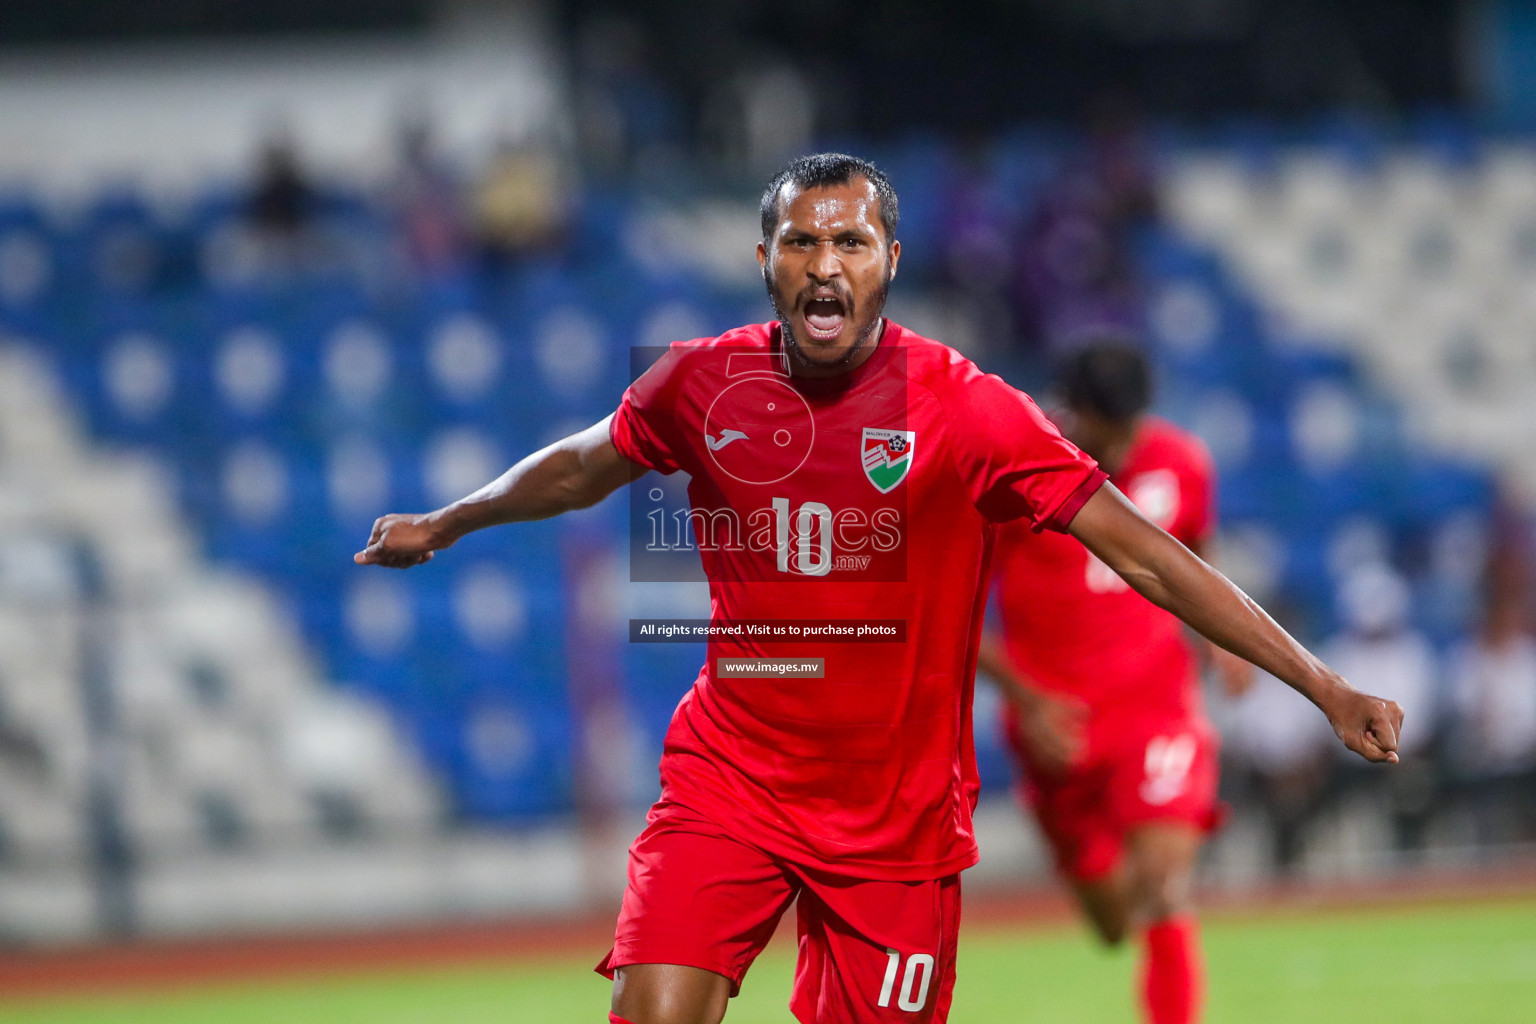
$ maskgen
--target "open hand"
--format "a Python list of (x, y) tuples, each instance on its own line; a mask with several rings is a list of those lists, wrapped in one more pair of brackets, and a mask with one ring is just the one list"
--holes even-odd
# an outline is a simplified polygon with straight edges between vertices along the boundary
[(390, 568), (406, 569), (430, 561), (435, 551), (448, 546), (451, 542), (443, 542), (428, 521), (429, 515), (403, 514), (390, 514), (377, 519), (374, 524), (366, 547), (352, 557), (358, 565), (378, 565)]

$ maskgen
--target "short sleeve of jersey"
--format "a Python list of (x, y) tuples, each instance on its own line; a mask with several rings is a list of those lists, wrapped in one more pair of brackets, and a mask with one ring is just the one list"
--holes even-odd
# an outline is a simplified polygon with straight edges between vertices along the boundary
[(674, 345), (626, 390), (610, 423), (610, 439), (619, 453), (631, 461), (665, 474), (671, 474), (680, 468), (681, 447), (677, 422), (677, 392), (682, 375), (680, 371), (681, 351)]
[(1047, 528), (1064, 533), (1079, 510), (1107, 478), (1092, 459), (1064, 438), (1031, 398), (992, 375), (984, 375), (972, 368), (960, 387), (945, 402), (955, 431), (951, 442), (955, 464), (975, 507), (991, 522), (1025, 519), (1036, 532)]

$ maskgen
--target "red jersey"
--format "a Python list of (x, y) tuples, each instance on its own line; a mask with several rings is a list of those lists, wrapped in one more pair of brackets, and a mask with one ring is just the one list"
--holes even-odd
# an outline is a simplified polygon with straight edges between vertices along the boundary
[[(611, 440), (626, 458), (665, 473), (685, 469), (716, 624), (769, 620), (905, 620), (905, 642), (849, 643), (821, 637), (783, 644), (744, 634), (712, 637), (704, 666), (673, 716), (661, 762), (662, 802), (679, 803), (722, 824), (744, 840), (791, 862), (855, 877), (899, 879), (938, 878), (972, 865), (977, 856), (970, 818), (978, 790), (971, 730), (972, 691), (995, 523), (1022, 518), (1034, 528), (1063, 530), (1105, 478), (1094, 462), (1064, 439), (1030, 399), (948, 348), (888, 322), (877, 347), (861, 366), (834, 379), (806, 379), (787, 375), (776, 323), (746, 326), (714, 339), (677, 343), (628, 389), (612, 421)], [(733, 678), (721, 669), (720, 658), (823, 659), (821, 678)]]
[[(1007, 652), (1017, 667), (1044, 689), (1070, 694), (1086, 703), (1092, 712), (1088, 739), (1112, 736), (1127, 723), (1173, 721), (1203, 714), (1194, 654), (1181, 621), (1140, 596), (1080, 543), (1070, 536), (1037, 536), (1010, 526), (1000, 530), (996, 574), (1000, 626)], [(1207, 540), (1214, 528), (1214, 472), (1209, 454), (1199, 439), (1159, 419), (1147, 417), (1140, 426), (1123, 463), (1111, 479), (1146, 516), (1189, 547)]]

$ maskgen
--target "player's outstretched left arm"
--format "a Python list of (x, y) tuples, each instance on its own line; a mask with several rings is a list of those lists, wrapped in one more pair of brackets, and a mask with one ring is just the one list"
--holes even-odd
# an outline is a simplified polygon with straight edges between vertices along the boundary
[(1369, 761), (1395, 762), (1403, 711), (1396, 703), (1358, 692), (1281, 628), (1261, 607), (1222, 575), (1145, 517), (1113, 485), (1106, 483), (1089, 499), (1070, 524), (1069, 531), (1141, 595), (1174, 614), (1212, 642), (1275, 675), (1303, 694), (1322, 710), (1345, 745)]
[(354, 563), (405, 569), (430, 561), (436, 551), (447, 548), (469, 532), (495, 525), (541, 519), (595, 504), (618, 488), (641, 476), (647, 469), (621, 456), (609, 438), (610, 417), (524, 458), (501, 476), (471, 494), (440, 509), (422, 514), (388, 514), (375, 521), (366, 547), (354, 555)]

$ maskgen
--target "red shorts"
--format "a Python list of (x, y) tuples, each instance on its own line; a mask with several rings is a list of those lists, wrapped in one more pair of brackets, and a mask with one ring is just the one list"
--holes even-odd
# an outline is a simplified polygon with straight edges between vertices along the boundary
[(654, 807), (649, 825), (630, 848), (627, 885), (612, 950), (595, 969), (611, 978), (615, 969), (636, 964), (662, 963), (699, 967), (729, 978), (734, 996), (753, 961), (771, 938), (784, 911), (797, 899), (799, 954), (790, 1009), (802, 1024), (944, 1023), (953, 992), (960, 906), (959, 874), (911, 883), (830, 875), (789, 864), (729, 835), (717, 825), (674, 803)]
[(1186, 823), (1205, 832), (1215, 831), (1224, 819), (1224, 809), (1217, 796), (1219, 738), (1209, 724), (1201, 720), (1184, 720), (1132, 732), (1106, 750), (1091, 752), (1087, 761), (1058, 776), (1033, 768), (1025, 752), (1016, 748), (1026, 768), (1020, 796), (1033, 809), (1054, 852), (1059, 870), (1073, 881), (1090, 882), (1110, 874), (1119, 865), (1126, 835), (1140, 826), (1154, 822)]

